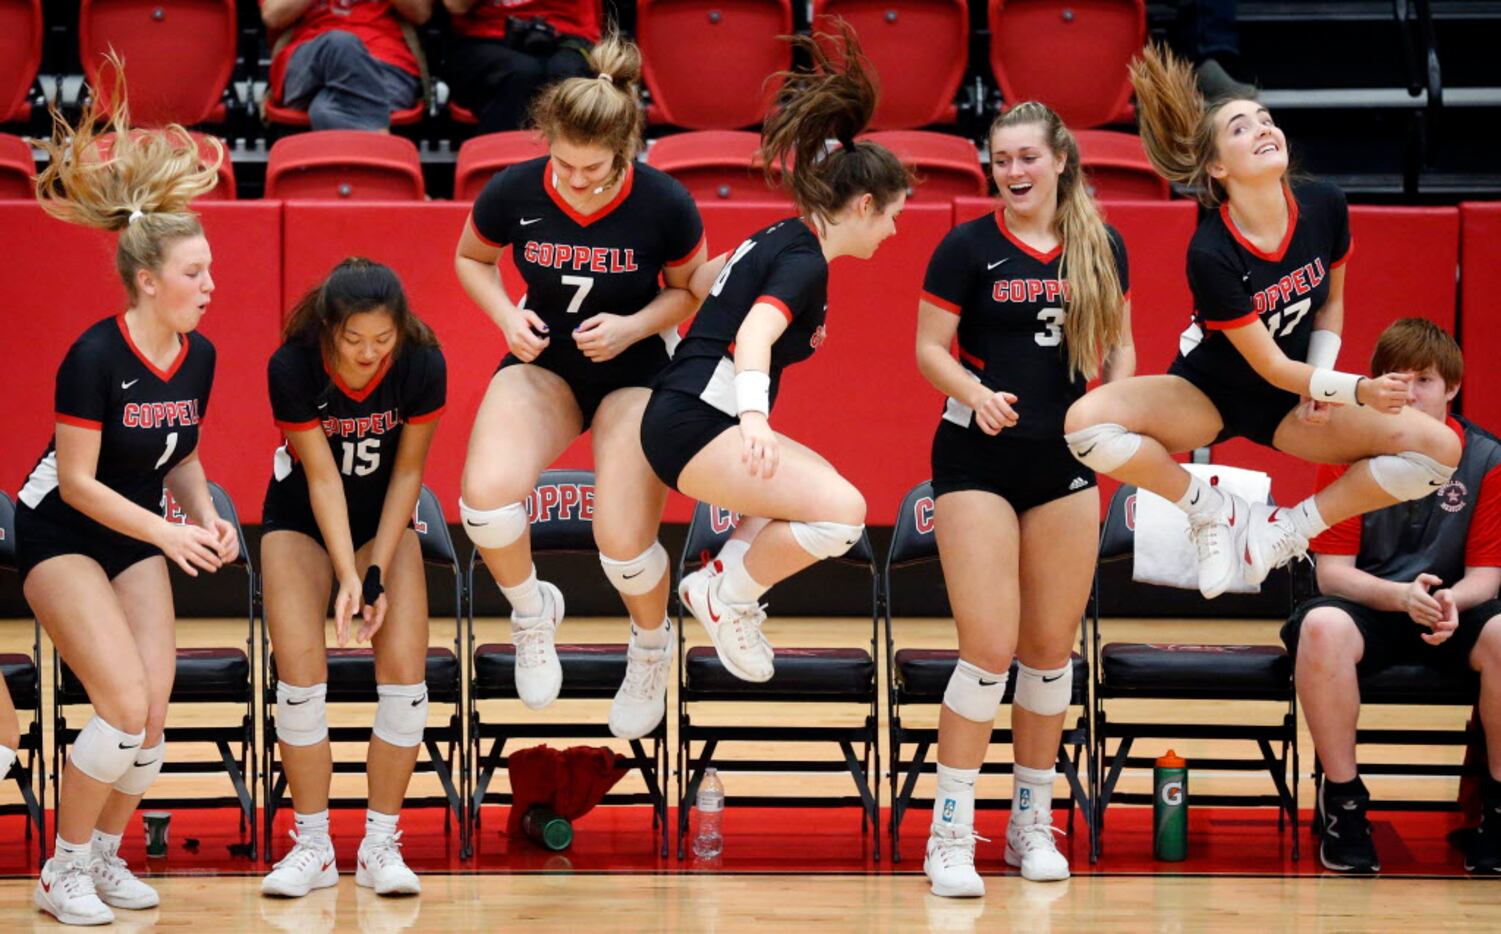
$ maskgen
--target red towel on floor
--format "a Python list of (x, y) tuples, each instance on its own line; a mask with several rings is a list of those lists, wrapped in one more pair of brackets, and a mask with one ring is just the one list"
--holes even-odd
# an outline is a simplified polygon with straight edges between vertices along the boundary
[(508, 819), (508, 835), (522, 836), (521, 819), (531, 806), (539, 804), (549, 807), (560, 816), (573, 822), (588, 813), (627, 772), (628, 768), (619, 764), (620, 756), (608, 747), (574, 747), (559, 751), (544, 744), (515, 752), (510, 756), (508, 770), (514, 801)]

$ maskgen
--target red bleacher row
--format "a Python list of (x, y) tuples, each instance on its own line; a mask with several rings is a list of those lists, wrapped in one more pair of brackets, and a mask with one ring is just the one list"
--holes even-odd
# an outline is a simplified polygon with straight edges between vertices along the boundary
[[(284, 309), (346, 255), (363, 255), (388, 263), (402, 275), (414, 307), (437, 330), (450, 364), (449, 406), (432, 453), (427, 480), (447, 503), (455, 503), (471, 419), (504, 348), (502, 336), (464, 294), (452, 272), (453, 251), (468, 208), (454, 203), (348, 204), (270, 201), (205, 203), (199, 207), (214, 254), (215, 298), (200, 329), (218, 348), (218, 373), (205, 425), (203, 457), (210, 476), (227, 486), (248, 522), (257, 522), (278, 434), (272, 424), (264, 375)], [(865, 492), (872, 524), (889, 524), (905, 490), (928, 475), (928, 448), (941, 399), (918, 375), (913, 358), (914, 319), (923, 272), (934, 247), (953, 224), (993, 209), (985, 198), (909, 206), (898, 222), (898, 234), (869, 262), (843, 259), (832, 266), (828, 341), (811, 362), (791, 369), (773, 421), (781, 431), (815, 446)], [(1452, 330), (1463, 308), (1462, 340), (1470, 367), (1462, 400), (1467, 416), (1501, 429), (1501, 375), (1485, 364), (1501, 347), (1501, 204), (1467, 204), (1457, 208), (1352, 207), (1355, 248), (1349, 271), (1343, 368), (1362, 370), (1381, 328), (1397, 317), (1421, 314)], [(7, 267), (0, 390), (7, 430), (0, 454), (0, 488), (17, 489), (50, 437), (55, 370), (67, 347), (90, 322), (123, 309), (123, 291), (113, 271), (113, 238), (47, 218), (33, 202), (0, 202), (0, 250)], [(1138, 373), (1161, 373), (1170, 362), (1191, 307), (1184, 275), (1185, 250), (1197, 218), (1190, 202), (1118, 202), (1106, 204), (1108, 219), (1121, 230), (1129, 249)], [(1214, 449), (1213, 460), (1269, 470), (1278, 499), (1286, 502), (1311, 490), (1313, 467), (1238, 440)], [(787, 212), (783, 205), (703, 203), (711, 252), (723, 251)], [(576, 442), (559, 466), (588, 466), (588, 447)], [(676, 495), (669, 506), (669, 521), (687, 522), (690, 504)], [(507, 262), (507, 286), (519, 295), (519, 279)]]

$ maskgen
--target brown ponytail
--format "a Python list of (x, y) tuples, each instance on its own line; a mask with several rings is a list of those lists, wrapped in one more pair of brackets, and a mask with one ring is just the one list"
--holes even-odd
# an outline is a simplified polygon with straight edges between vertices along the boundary
[[(871, 142), (857, 142), (855, 137), (867, 127), (874, 112), (878, 94), (875, 77), (850, 25), (837, 17), (831, 23), (834, 33), (787, 37), (794, 47), (803, 51), (812, 62), (812, 70), (783, 72), (776, 75), (783, 80), (776, 106), (763, 125), (762, 150), (768, 181), (785, 185), (800, 210), (828, 221), (853, 198), (868, 192), (881, 210), (912, 184), (913, 174), (887, 149)], [(828, 152), (828, 140), (837, 140), (838, 148)]]
[(1055, 155), (1063, 155), (1066, 163), (1058, 181), (1054, 234), (1063, 246), (1058, 277), (1069, 286), (1063, 293), (1066, 313), (1063, 324), (1070, 370), (1090, 380), (1098, 375), (1103, 357), (1123, 342), (1122, 329), (1124, 302), (1112, 244), (1095, 201), (1088, 192), (1076, 140), (1055, 111), (1040, 102), (1027, 101), (1006, 109), (993, 123), (988, 134), (992, 137), (1002, 127), (1030, 124), (1041, 125), (1048, 148)]
[(1193, 68), (1188, 62), (1165, 48), (1150, 43), (1130, 65), (1131, 80), (1136, 93), (1139, 129), (1147, 156), (1161, 176), (1190, 189), (1204, 206), (1215, 208), (1227, 198), (1224, 187), (1208, 173), (1216, 155), (1213, 118), (1221, 107), (1235, 100), (1255, 99), (1251, 96), (1235, 94), (1207, 103), (1198, 89)]
[(52, 131), (50, 138), (32, 141), (48, 153), (48, 166), (36, 177), (35, 192), (41, 207), (51, 215), (69, 223), (120, 232), (115, 265), (133, 304), (137, 298), (135, 275), (142, 268), (159, 271), (173, 242), (202, 234), (202, 227), (189, 208), (190, 201), (212, 189), (217, 182), (217, 170), (225, 155), (218, 139), (207, 140), (215, 158), (206, 163), (193, 137), (182, 126), (173, 124), (159, 130), (131, 129), (123, 62), (112, 53), (99, 73), (101, 84), (109, 67), (114, 73), (111, 112), (104, 113), (103, 95), (95, 92), (74, 128), (55, 107), (51, 107)]
[(592, 49), (584, 54), (595, 78), (568, 78), (545, 89), (531, 105), (532, 124), (550, 141), (561, 138), (579, 144), (598, 145), (611, 151), (615, 156), (616, 168), (611, 184), (624, 172), (640, 148), (644, 119), (637, 95), (642, 67), (639, 48), (612, 28)]

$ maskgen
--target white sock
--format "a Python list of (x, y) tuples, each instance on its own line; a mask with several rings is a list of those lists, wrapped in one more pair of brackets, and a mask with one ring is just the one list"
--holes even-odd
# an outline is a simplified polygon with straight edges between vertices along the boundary
[(86, 863), (92, 854), (91, 841), (82, 843), (71, 843), (63, 839), (60, 834), (55, 838), (54, 851), (54, 858), (63, 862), (74, 863)]
[(732, 538), (727, 540), (720, 550), (716, 558), (725, 569), (738, 565), (743, 566), (744, 559), (751, 546), (751, 542), (740, 539)]
[(670, 621), (664, 619), (662, 625), (653, 629), (643, 629), (636, 626), (633, 621), (631, 626), (632, 638), (636, 645), (642, 648), (655, 649), (662, 649), (667, 647), (670, 643), (671, 630)]
[(1293, 525), (1304, 537), (1311, 540), (1330, 528), (1318, 510), (1315, 497), (1311, 496), (1289, 509), (1285, 511)]
[(755, 603), (769, 589), (751, 577), (743, 561), (727, 567), (720, 578), (719, 593), (722, 600), (728, 603), (743, 604)]
[(1033, 823), (1045, 815), (1051, 816), (1053, 783), (1056, 776), (1056, 769), (1041, 770), (1018, 765), (1014, 767), (1014, 782), (1011, 823)]
[(365, 837), (389, 837), (394, 835), (397, 829), (399, 815), (387, 815), (368, 808), (366, 812), (365, 831)]
[(975, 786), (980, 770), (951, 768), (941, 763), (937, 764), (937, 785), (932, 822), (934, 826), (952, 826), (973, 827), (975, 804)]
[(1191, 474), (1189, 486), (1183, 497), (1173, 504), (1190, 516), (1211, 511), (1219, 508), (1222, 502), (1222, 495), (1217, 488), (1196, 475)]
[(107, 853), (112, 854), (118, 852), (123, 834), (108, 834), (96, 828), (92, 834), (90, 843), (91, 851), (95, 853)]
[(328, 809), (310, 814), (294, 813), (295, 828), (299, 838), (316, 837), (329, 838), (329, 814)]
[(17, 759), (17, 751), (5, 746), (0, 745), (0, 781), (6, 778)]
[(501, 585), (500, 590), (512, 606), (514, 614), (525, 617), (535, 617), (542, 613), (544, 606), (544, 600), (534, 566), (533, 565), (526, 580), (520, 584), (509, 587)]

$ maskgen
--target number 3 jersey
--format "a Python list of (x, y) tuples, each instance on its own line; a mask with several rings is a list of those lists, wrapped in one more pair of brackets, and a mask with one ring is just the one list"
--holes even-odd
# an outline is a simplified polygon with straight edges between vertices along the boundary
[[(924, 280), (922, 299), (958, 316), (958, 357), (967, 370), (990, 390), (1014, 393), (1018, 423), (1004, 432), (1014, 437), (1061, 438), (1066, 409), (1085, 392), (1085, 380), (1070, 369), (1062, 327), (1066, 316), (1067, 283), (1060, 280), (1061, 245), (1044, 254), (1032, 248), (1006, 229), (1002, 212), (998, 211), (955, 227), (943, 239), (931, 259)], [(1122, 291), (1129, 299), (1129, 277), (1125, 247), (1119, 233), (1106, 226)], [(943, 419), (980, 433), (970, 408), (956, 399), (947, 400)]]
[(1282, 243), (1271, 253), (1262, 252), (1236, 228), (1227, 204), (1203, 216), (1190, 243), (1186, 271), (1194, 302), (1194, 320), (1180, 338), (1180, 354), (1171, 371), (1184, 373), (1196, 383), (1205, 382), (1226, 389), (1258, 394), (1279, 393), (1256, 373), (1223, 332), (1261, 320), (1288, 359), (1306, 361), (1314, 318), (1329, 298), (1329, 274), (1348, 259), (1352, 245), (1345, 197), (1336, 185), (1311, 179), (1293, 183), (1284, 189), (1288, 206), (1288, 226)]
[[(378, 525), (404, 424), (432, 421), (442, 413), (446, 399), (446, 364), (439, 348), (408, 345), (387, 357), (366, 386), (354, 391), (326, 367), (319, 344), (295, 339), (275, 351), (268, 365), (269, 391), (275, 423), (284, 433), (322, 427), (341, 477), (354, 547), (373, 538)], [(267, 531), (276, 528), (297, 530), (321, 540), (311, 505), (305, 471), (289, 439), (285, 438), (274, 454), (273, 473), (265, 499), (263, 523)]]
[[(55, 393), (56, 422), (101, 432), (95, 476), (100, 482), (142, 508), (161, 514), (165, 476), (196, 449), (215, 371), (216, 353), (210, 341), (195, 332), (179, 336), (179, 352), (166, 371), (157, 368), (135, 347), (122, 314), (94, 323), (70, 348), (58, 370)], [(89, 535), (106, 528), (64, 502), (59, 490), (55, 436), (18, 495), (22, 503), (40, 517)]]

